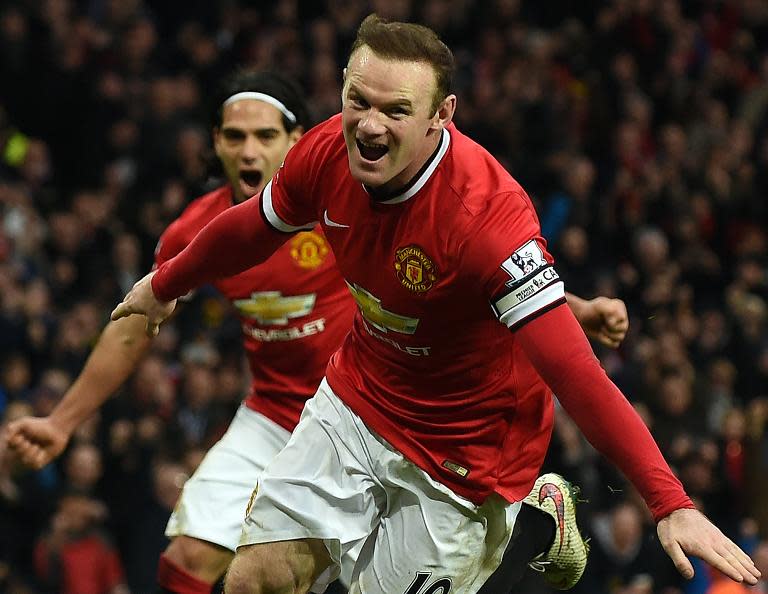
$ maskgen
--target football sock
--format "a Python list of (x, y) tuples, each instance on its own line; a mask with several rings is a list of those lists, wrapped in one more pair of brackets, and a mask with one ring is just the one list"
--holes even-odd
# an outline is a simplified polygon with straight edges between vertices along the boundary
[(506, 549), (500, 566), (483, 585), (477, 594), (502, 594), (510, 592), (524, 576), (528, 563), (544, 552), (548, 551), (554, 542), (556, 526), (553, 518), (547, 514), (533, 507), (523, 503), (515, 523), (511, 539)]
[(173, 562), (166, 555), (161, 555), (158, 566), (158, 571), (157, 578), (159, 589), (156, 594), (211, 594), (212, 590), (212, 584), (206, 582), (194, 576), (186, 571), (181, 567)]

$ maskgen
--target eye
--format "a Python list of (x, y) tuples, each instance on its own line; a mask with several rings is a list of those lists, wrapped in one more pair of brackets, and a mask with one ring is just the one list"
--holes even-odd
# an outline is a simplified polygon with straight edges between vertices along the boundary
[(408, 115), (409, 115), (409, 111), (403, 107), (393, 107), (387, 111), (387, 115), (395, 119), (400, 119)]
[(367, 109), (370, 107), (368, 103), (364, 99), (360, 97), (352, 94), (349, 98), (352, 106), (358, 109)]
[(231, 142), (239, 141), (243, 141), (245, 138), (245, 133), (239, 130), (231, 129), (223, 129), (222, 133), (225, 139)]
[(258, 138), (262, 143), (267, 144), (275, 140), (279, 136), (279, 132), (276, 130), (264, 130), (257, 133)]

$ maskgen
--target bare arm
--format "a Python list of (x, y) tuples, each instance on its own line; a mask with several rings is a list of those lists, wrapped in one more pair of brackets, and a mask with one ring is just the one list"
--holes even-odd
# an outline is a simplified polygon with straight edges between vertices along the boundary
[(125, 381), (133, 371), (151, 343), (145, 332), (145, 320), (140, 317), (128, 317), (108, 324), (105, 328), (79, 376), (48, 417), (24, 417), (8, 425), (7, 432), (8, 445), (25, 465), (40, 469), (62, 453), (76, 427), (94, 413)]

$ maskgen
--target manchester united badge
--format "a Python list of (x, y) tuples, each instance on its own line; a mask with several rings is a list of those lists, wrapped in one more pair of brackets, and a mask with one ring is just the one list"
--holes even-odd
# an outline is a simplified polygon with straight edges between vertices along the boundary
[(437, 271), (433, 262), (418, 245), (410, 245), (405, 247), (400, 248), (396, 251), (394, 264), (397, 276), (403, 286), (416, 293), (423, 293), (429, 290), (433, 286), (437, 279)]
[(291, 240), (290, 251), (292, 257), (301, 268), (310, 269), (316, 268), (322, 264), (330, 250), (325, 239), (319, 234), (313, 231), (299, 233)]

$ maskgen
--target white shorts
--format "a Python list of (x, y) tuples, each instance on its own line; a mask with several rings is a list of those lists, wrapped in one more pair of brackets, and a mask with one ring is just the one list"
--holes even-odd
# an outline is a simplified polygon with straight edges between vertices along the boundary
[[(287, 443), (291, 434), (272, 420), (242, 404), (239, 408), (226, 433), (207, 453), (197, 470), (185, 484), (180, 497), (168, 522), (165, 533), (170, 538), (182, 535), (213, 543), (235, 552), (240, 540), (247, 506), (259, 478), (267, 465)], [(348, 552), (342, 560), (341, 580), (346, 585), (350, 583), (353, 568), (360, 547)]]
[(306, 405), (299, 424), (285, 448), (270, 462), (262, 475), (243, 528), (242, 545), (311, 538), (324, 540), (334, 564), (314, 584), (312, 591), (320, 593), (339, 574), (341, 557), (355, 547), (362, 545), (350, 590), (351, 594), (433, 594), (474, 593), (498, 566), (511, 536), (520, 503), (510, 504), (494, 495), (479, 507), (435, 481), (369, 429), (331, 390), (324, 379), (316, 394)]
[(245, 511), (250, 497), (259, 477), (268, 463), (286, 444), (290, 436), (289, 432), (263, 415), (250, 409), (243, 404), (239, 408), (226, 433), (208, 452), (191, 478), (186, 481), (181, 495), (167, 525), (165, 534), (170, 538), (183, 535), (217, 544), (234, 552), (239, 542)]

